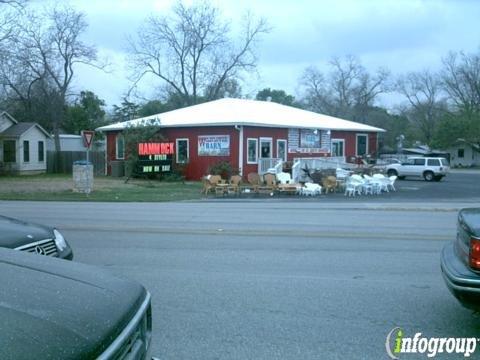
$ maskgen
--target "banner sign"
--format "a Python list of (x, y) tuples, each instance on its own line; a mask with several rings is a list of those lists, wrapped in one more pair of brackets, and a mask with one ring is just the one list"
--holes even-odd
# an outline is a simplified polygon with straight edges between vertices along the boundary
[(318, 154), (325, 154), (331, 152), (331, 145), (330, 132), (324, 130), (296, 129), (289, 129), (288, 138), (289, 138), (288, 147), (288, 153)]
[(135, 171), (136, 174), (157, 174), (170, 173), (172, 170), (172, 166), (174, 151), (174, 143), (164, 142), (166, 143), (138, 143), (138, 159)]
[(230, 156), (230, 135), (212, 135), (210, 136), (198, 136), (198, 156)]

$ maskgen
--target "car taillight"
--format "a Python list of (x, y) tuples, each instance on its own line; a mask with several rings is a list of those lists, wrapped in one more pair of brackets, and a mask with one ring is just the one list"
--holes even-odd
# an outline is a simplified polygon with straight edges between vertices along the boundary
[(475, 270), (480, 270), (480, 239), (472, 238), (471, 238), (470, 242), (470, 246), (469, 263), (470, 267)]

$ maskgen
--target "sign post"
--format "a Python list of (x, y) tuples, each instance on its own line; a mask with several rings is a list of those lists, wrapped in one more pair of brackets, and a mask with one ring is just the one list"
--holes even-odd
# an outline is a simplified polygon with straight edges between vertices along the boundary
[(86, 130), (82, 130), (81, 133), (83, 139), (84, 145), (86, 148), (86, 157), (87, 165), (89, 162), (89, 151), (91, 147), (95, 133), (95, 131)]

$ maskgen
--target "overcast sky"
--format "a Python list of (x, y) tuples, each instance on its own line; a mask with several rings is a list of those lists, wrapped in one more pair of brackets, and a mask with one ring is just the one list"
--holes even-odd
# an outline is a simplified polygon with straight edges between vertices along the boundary
[[(265, 17), (272, 28), (271, 32), (264, 36), (257, 49), (259, 57), (258, 76), (252, 77), (242, 86), (244, 92), (254, 96), (258, 90), (268, 87), (284, 90), (294, 95), (298, 95), (298, 80), (305, 68), (313, 64), (323, 69), (333, 56), (356, 55), (369, 70), (374, 71), (379, 67), (386, 67), (395, 75), (411, 71), (426, 69), (438, 69), (441, 64), (441, 58), (451, 51), (475, 52), (479, 50), (480, 40), (480, 1), (474, 0), (429, 1), (415, 0), (337, 0), (331, 1), (311, 0), (217, 0), (212, 3), (220, 8), (225, 19), (230, 20), (233, 28), (238, 25), (244, 12), (249, 10), (257, 16)], [(81, 68), (78, 72), (77, 89), (91, 89), (110, 105), (118, 104), (129, 85), (124, 61), (127, 34), (134, 34), (145, 18), (152, 14), (165, 15), (170, 9), (174, 1), (166, 0), (71, 0), (72, 6), (86, 14), (89, 28), (84, 41), (96, 46), (100, 55), (108, 57), (112, 65), (113, 72), (105, 74), (97, 70)], [(144, 85), (145, 96), (153, 97), (148, 87)], [(391, 105), (392, 98), (384, 100), (386, 105)]]

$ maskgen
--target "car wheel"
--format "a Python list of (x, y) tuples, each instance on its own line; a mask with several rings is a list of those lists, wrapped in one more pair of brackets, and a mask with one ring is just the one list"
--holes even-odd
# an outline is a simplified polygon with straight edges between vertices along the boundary
[(396, 170), (391, 169), (387, 171), (387, 174), (390, 178), (390, 176), (398, 176), (398, 174)]
[(424, 179), (427, 181), (432, 181), (434, 180), (434, 176), (433, 172), (429, 171), (426, 171), (423, 175)]

